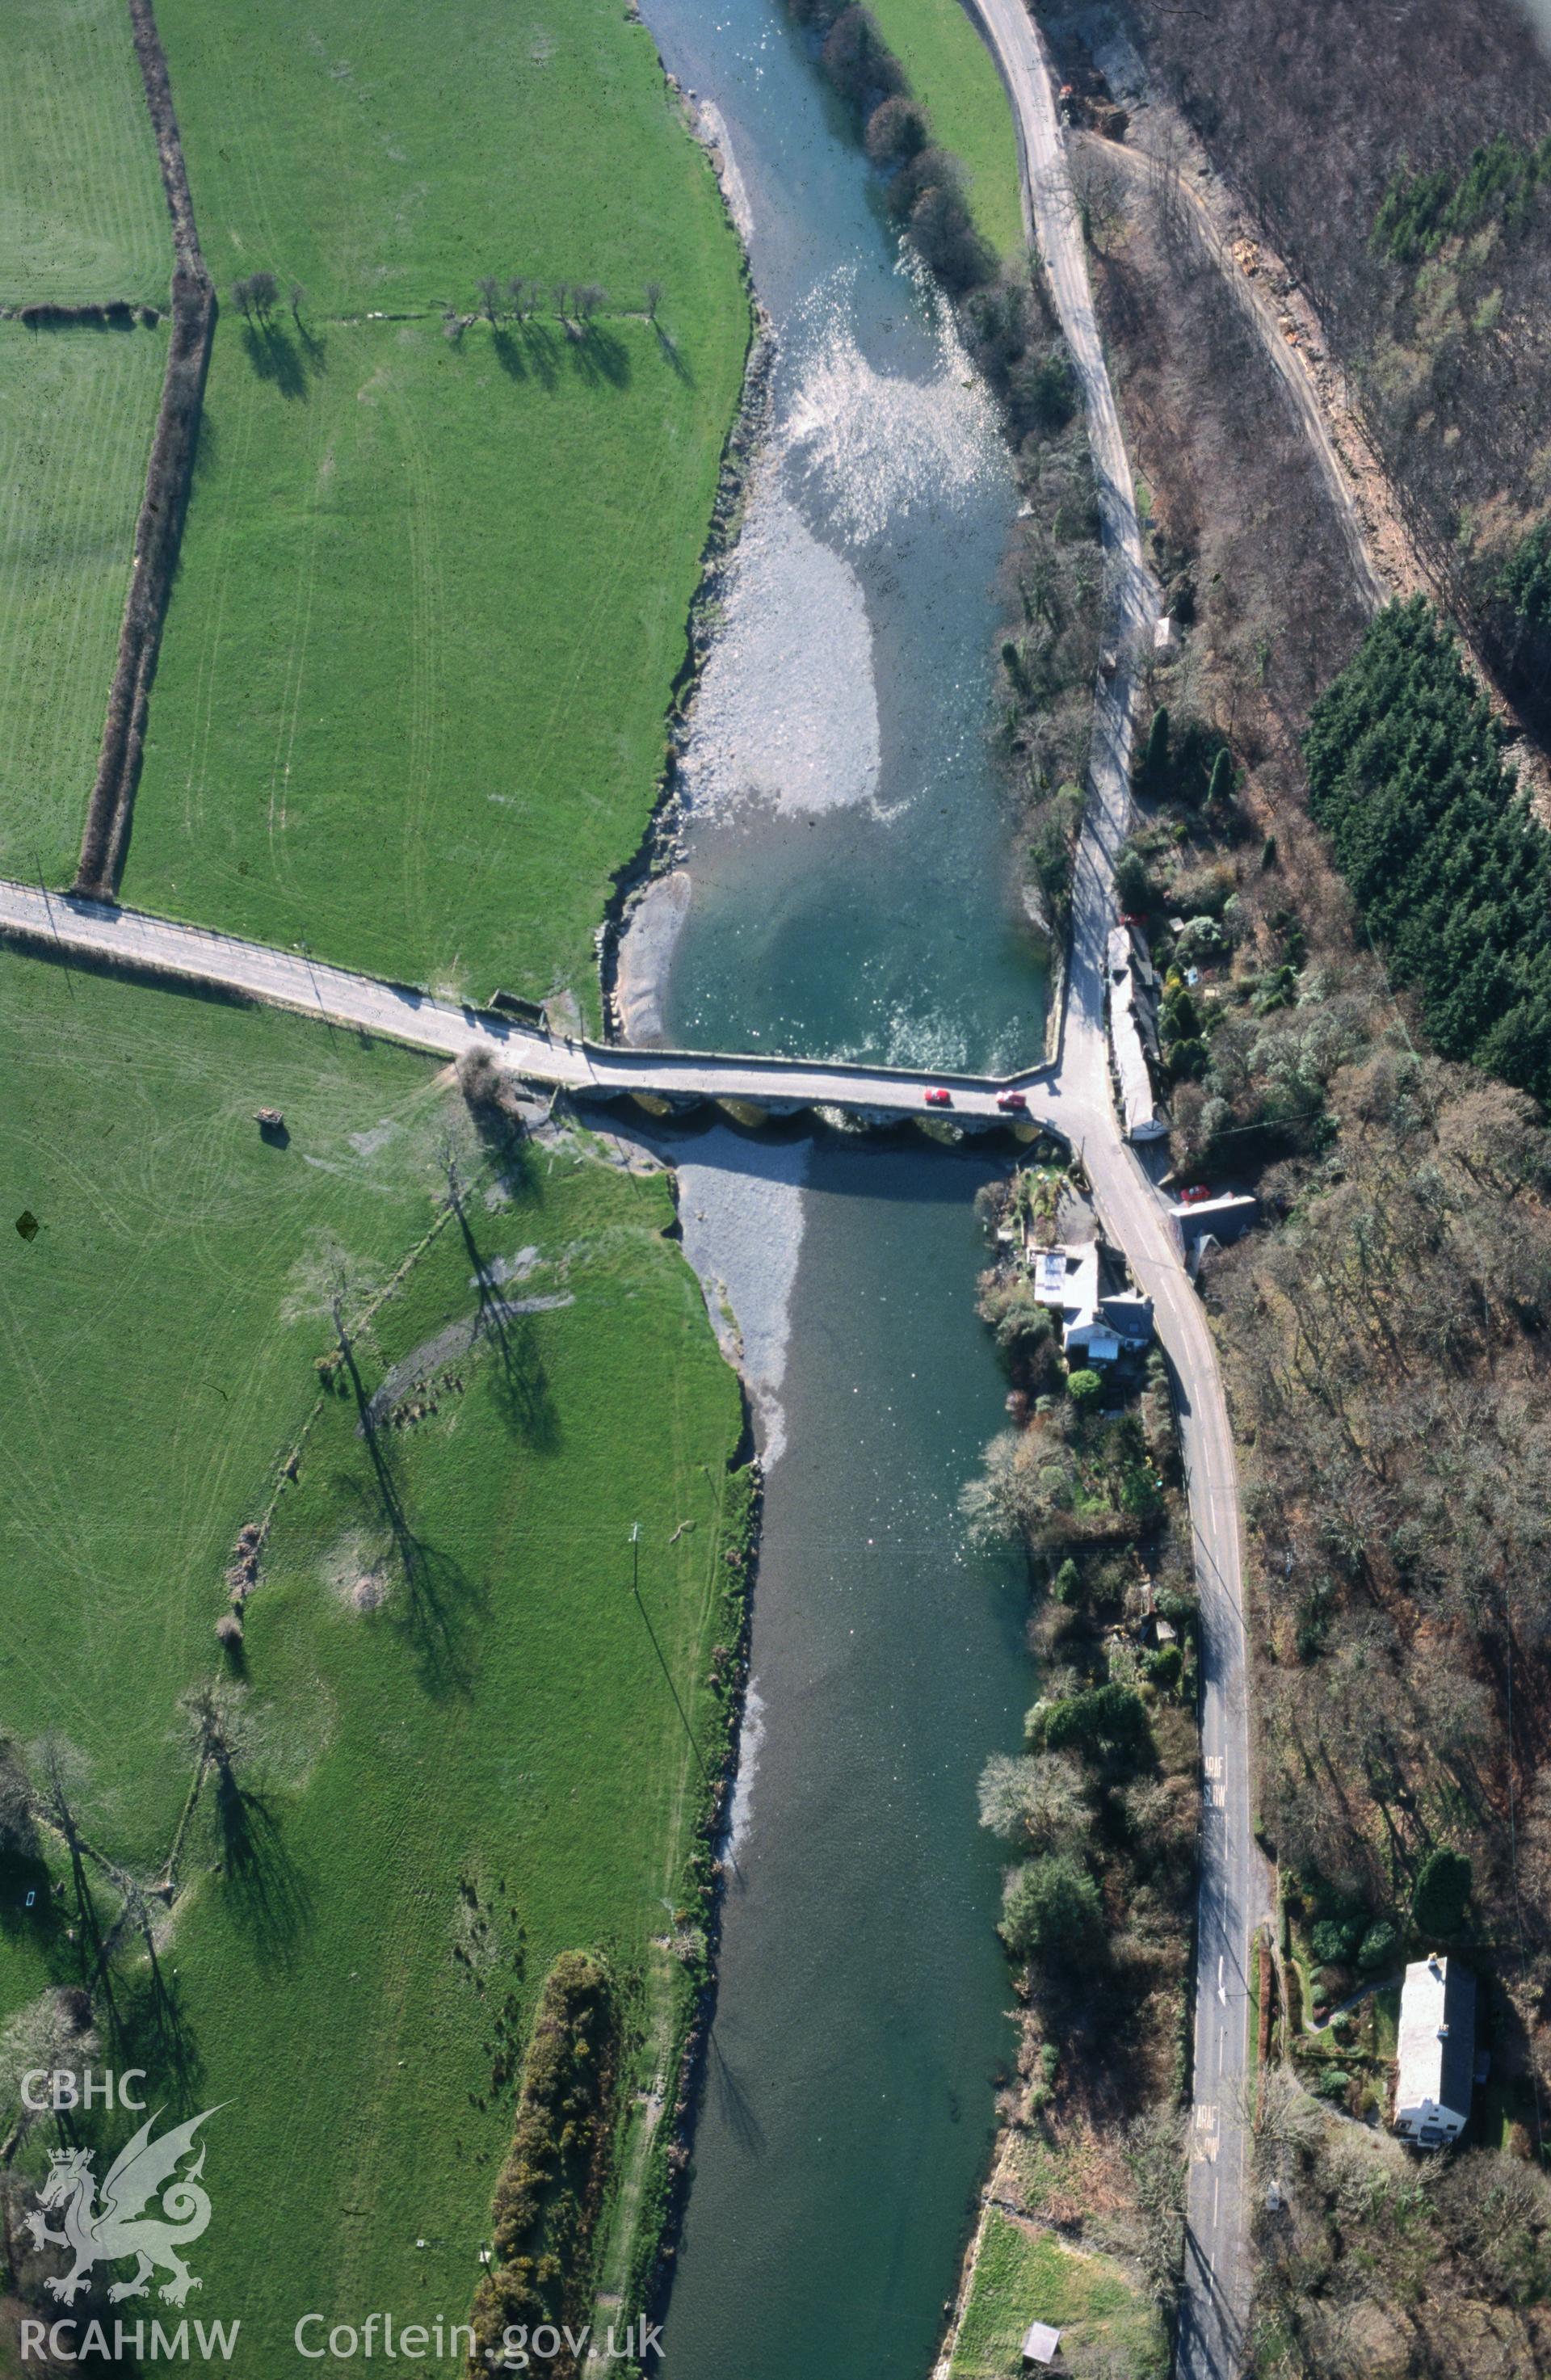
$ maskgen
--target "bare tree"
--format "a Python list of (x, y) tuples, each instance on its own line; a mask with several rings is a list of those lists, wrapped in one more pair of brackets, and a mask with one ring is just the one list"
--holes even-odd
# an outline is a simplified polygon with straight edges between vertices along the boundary
[(561, 280), (553, 285), (553, 300), (556, 316), (563, 323), (567, 318), (571, 295), (571, 284)]
[(584, 324), (588, 323), (597, 312), (607, 304), (608, 295), (606, 289), (597, 283), (588, 283), (577, 288), (575, 299), (576, 314)]
[(266, 270), (255, 272), (249, 278), (248, 288), (253, 307), (261, 318), (267, 321), (278, 301), (279, 286), (275, 274)]
[(480, 277), (477, 284), (480, 296), (482, 310), (492, 327), (497, 322), (497, 305), (501, 287), (495, 275), (488, 274)]
[(1108, 253), (1109, 245), (1125, 222), (1125, 194), (1121, 172), (1110, 160), (1084, 146), (1078, 149), (1072, 166), (1072, 181), (1079, 218), (1085, 240), (1101, 255)]
[(307, 294), (304, 285), (295, 279), (289, 283), (288, 298), (291, 314), (299, 333), (300, 327), (300, 309)]
[(7, 1740), (0, 1742), (0, 1847), (13, 1851), (26, 1851), (33, 1841), (34, 1830), (33, 1793), (26, 1767), (16, 1745)]
[(537, 284), (530, 282), (528, 276), (515, 273), (507, 281), (507, 290), (515, 319), (520, 322), (526, 319), (530, 306), (530, 291), (537, 295)]
[(246, 320), (251, 320), (253, 302), (252, 284), (248, 277), (237, 279), (231, 286), (231, 298), (239, 309)]
[(649, 280), (645, 285), (645, 298), (648, 320), (655, 324), (662, 295), (661, 284)]
[(229, 1679), (215, 1677), (191, 1689), (184, 1697), (181, 1706), (191, 1742), (201, 1768), (214, 1767), (224, 1786), (232, 1786), (236, 1770), (253, 1748), (252, 1726), (246, 1708), (247, 1689)]

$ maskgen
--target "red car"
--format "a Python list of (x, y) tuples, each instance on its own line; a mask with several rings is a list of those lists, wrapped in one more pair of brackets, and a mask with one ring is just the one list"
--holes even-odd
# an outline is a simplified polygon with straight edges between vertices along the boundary
[(1196, 1184), (1182, 1189), (1180, 1195), (1180, 1203), (1186, 1205), (1195, 1205), (1208, 1201), (1215, 1195), (1208, 1186)]
[(1000, 1111), (1013, 1112), (1025, 1112), (1027, 1109), (1027, 1099), (1024, 1093), (1015, 1089), (1006, 1089), (997, 1093), (996, 1103)]
[(927, 1088), (924, 1095), (924, 1103), (930, 1107), (942, 1108), (951, 1107), (952, 1103), (951, 1092), (945, 1087), (935, 1087)]

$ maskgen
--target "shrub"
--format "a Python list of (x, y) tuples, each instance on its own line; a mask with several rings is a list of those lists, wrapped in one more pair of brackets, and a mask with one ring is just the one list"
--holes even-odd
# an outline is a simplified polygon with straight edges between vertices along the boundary
[(1000, 1932), (1009, 1950), (1017, 1958), (1072, 1959), (1097, 1944), (1104, 1923), (1100, 1895), (1095, 1879), (1072, 1854), (1062, 1852), (1045, 1855), (1014, 1870), (1006, 1882)]
[(909, 212), (909, 236), (925, 261), (953, 292), (963, 291), (990, 277), (996, 262), (988, 247), (975, 228), (966, 202), (956, 188), (941, 184), (925, 188)]
[(1152, 790), (1160, 790), (1167, 783), (1169, 767), (1169, 713), (1167, 705), (1160, 705), (1155, 711), (1144, 753), (1143, 774), (1145, 783)]
[(1472, 1871), (1469, 1856), (1441, 1845), (1428, 1856), (1418, 1874), (1413, 1897), (1413, 1924), (1423, 1936), (1450, 1937), (1458, 1932), (1462, 1924), (1472, 1886)]
[(1097, 1371), (1084, 1367), (1071, 1372), (1068, 1378), (1068, 1394), (1080, 1412), (1086, 1414), (1096, 1409), (1104, 1392), (1104, 1382)]
[(1315, 2086), (1320, 2095), (1332, 2100), (1340, 2100), (1346, 2098), (1351, 2087), (1351, 2075), (1344, 2070), (1335, 2067), (1327, 2067), (1319, 2073)]
[(1055, 2082), (1059, 2071), (1060, 2052), (1057, 2044), (1047, 2040), (1041, 2045), (1040, 2058), (1043, 2080), (1048, 2086)]
[(888, 48), (871, 14), (860, 6), (848, 6), (834, 20), (823, 43), (822, 63), (830, 81), (859, 113), (874, 109), (879, 101), (901, 91), (903, 80), (902, 68)]
[(1312, 1929), (1311, 1940), (1315, 1957), (1323, 1965), (1339, 1964), (1351, 1955), (1358, 1937), (1361, 1921), (1333, 1918), (1327, 1918), (1316, 1923)]
[(1395, 1955), (1399, 1943), (1398, 1929), (1389, 1920), (1381, 1919), (1375, 1922), (1364, 1934), (1357, 1952), (1357, 1964), (1364, 1971), (1375, 1970), (1387, 1964)]
[(1121, 909), (1130, 915), (1143, 914), (1152, 903), (1153, 890), (1145, 861), (1134, 848), (1129, 845), (1121, 849), (1115, 868), (1115, 884)]
[(1069, 1557), (1060, 1564), (1052, 1584), (1052, 1591), (1057, 1600), (1067, 1606), (1076, 1605), (1081, 1599), (1083, 1585), (1082, 1574), (1074, 1560)]
[(1178, 1645), (1167, 1645), (1150, 1656), (1145, 1666), (1145, 1674), (1149, 1681), (1167, 1693), (1178, 1689), (1182, 1674), (1182, 1656)]
[(868, 118), (864, 142), (869, 158), (877, 164), (899, 164), (918, 155), (929, 143), (930, 132), (927, 117), (917, 103), (898, 92), (884, 101)]
[(1053, 1705), (1037, 1704), (1028, 1716), (1026, 1727), (1030, 1749), (1072, 1750), (1089, 1757), (1116, 1764), (1139, 1760), (1151, 1743), (1145, 1706), (1133, 1689), (1113, 1683), (1084, 1691)]
[(492, 2199), (493, 2261), (479, 2283), (472, 2312), (478, 2350), (492, 2357), (509, 2323), (576, 2319), (588, 2303), (589, 2279), (588, 2236), (598, 2197), (599, 2168), (610, 2143), (615, 2022), (606, 1971), (591, 1956), (573, 1950), (559, 1956), (544, 1983), (530, 2037), (511, 2146)]
[(235, 1611), (229, 1611), (219, 1617), (213, 1626), (216, 1638), (227, 1653), (235, 1656), (242, 1647), (244, 1641), (244, 1629), (242, 1621)]

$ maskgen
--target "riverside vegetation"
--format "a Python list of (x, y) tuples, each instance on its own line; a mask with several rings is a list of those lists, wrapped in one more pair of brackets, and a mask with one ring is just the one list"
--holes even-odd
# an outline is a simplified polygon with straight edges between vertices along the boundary
[(1109, 1378), (1066, 1361), (1059, 1346), (1059, 1319), (1035, 1299), (1024, 1252), (1085, 1225), (1070, 1181), (1048, 1161), (1024, 1169), (981, 1197), (998, 1259), (981, 1280), (979, 1309), (1007, 1364), (1012, 1427), (988, 1448), (983, 1475), (965, 1490), (964, 1510), (973, 1531), (1025, 1550), (1034, 1598), (1027, 1637), (1039, 1681), (1021, 1755), (992, 1757), (980, 1782), (981, 1820), (1011, 1848), (1000, 1930), (1026, 2008), (1018, 2084), (1006, 2102), (997, 2167), (953, 2355), (955, 2375), (1010, 2371), (1022, 2330), (1035, 2314), (1072, 2332), (1062, 2344), (1074, 2374), (1163, 2373), (1183, 2249), (1183, 2096), (1187, 2077), (1189, 1952), (1199, 1787), (1194, 1698), (1196, 1603), (1177, 1440), (1162, 1357), (1127, 1358)]
[[(1037, 261), (1010, 237), (1007, 194), (1017, 195), (1017, 158), (1010, 113), (988, 54), (966, 18), (956, 18), (952, 35), (915, 0), (895, 0), (879, 19), (854, 0), (787, 0), (790, 12), (815, 40), (823, 72), (844, 102), (882, 182), (886, 210), (953, 300), (967, 352), (998, 397), (1024, 500), (1005, 573), (1013, 618), (1000, 646), (1003, 747), (1023, 814), (1025, 844), (1023, 902), (1041, 937), (1059, 944), (1067, 924), (1098, 657), (1102, 571), (1097, 499), (1076, 378)], [(888, 35), (900, 39), (933, 86), (933, 105), (956, 141), (969, 145), (975, 170), (939, 140), (939, 125), (914, 91)]]

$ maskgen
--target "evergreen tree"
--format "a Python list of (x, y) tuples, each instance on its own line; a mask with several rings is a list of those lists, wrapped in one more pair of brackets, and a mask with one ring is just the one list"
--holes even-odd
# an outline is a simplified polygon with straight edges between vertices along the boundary
[(1168, 781), (1169, 759), (1169, 715), (1167, 706), (1160, 705), (1155, 712), (1149, 732), (1144, 760), (1144, 779), (1148, 788), (1156, 794), (1162, 793)]

